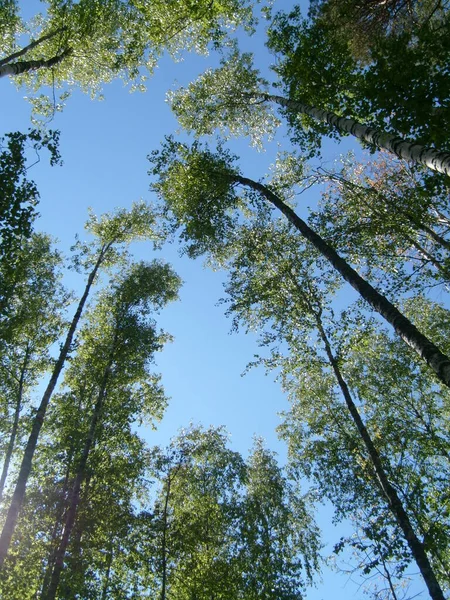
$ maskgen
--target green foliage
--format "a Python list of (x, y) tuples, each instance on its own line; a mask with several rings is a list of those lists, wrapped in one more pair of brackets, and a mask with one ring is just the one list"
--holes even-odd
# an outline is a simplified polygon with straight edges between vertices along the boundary
[(31, 402), (31, 393), (44, 373), (51, 367), (52, 360), (49, 350), (52, 344), (58, 340), (63, 327), (63, 311), (67, 302), (67, 296), (60, 282), (61, 257), (52, 247), (51, 240), (43, 234), (34, 234), (30, 239), (22, 242), (22, 246), (16, 258), (14, 280), (9, 282), (9, 287), (3, 290), (5, 303), (4, 318), (0, 322), (0, 383), (1, 412), (0, 425), (3, 460), (2, 473), (0, 480), (0, 499), (2, 495), (10, 466), (18, 454), (24, 436), (28, 431), (30, 420), (29, 410)]
[(253, 145), (261, 149), (263, 140), (272, 137), (280, 123), (271, 110), (270, 106), (258, 97), (268, 90), (268, 83), (260, 77), (259, 73), (253, 66), (252, 54), (240, 54), (236, 48), (221, 62), (221, 67), (215, 70), (209, 69), (186, 88), (182, 88), (169, 94), (172, 108), (184, 129), (195, 132), (196, 136), (212, 135), (217, 129), (225, 139), (245, 135), (250, 137)]
[(333, 22), (340, 34), (349, 42), (351, 50), (355, 57), (363, 59), (369, 54), (375, 40), (397, 35), (403, 32), (415, 33), (428, 24), (432, 25), (435, 30), (445, 21), (448, 8), (448, 2), (435, 2), (431, 0), (388, 0), (381, 3), (376, 0), (367, 0), (363, 3), (358, 0), (313, 0), (310, 5), (309, 15), (312, 19)]
[[(419, 536), (423, 541), (442, 586), (448, 587), (449, 582), (446, 564), (448, 553), (448, 532), (449, 524), (446, 495), (443, 486), (448, 477), (448, 440), (447, 427), (449, 397), (445, 390), (437, 388), (416, 363), (409, 351), (397, 340), (393, 340), (375, 323), (364, 322), (333, 336), (339, 346), (340, 365), (363, 418), (382, 457), (390, 479), (398, 491)], [(376, 479), (364, 449), (342, 410), (333, 380), (323, 364), (305, 372), (306, 356), (297, 354), (282, 361), (284, 383), (292, 398), (292, 408), (286, 417), (281, 433), (290, 444), (291, 461), (295, 468), (315, 481), (319, 495), (328, 497), (336, 508), (338, 517), (353, 517), (359, 529), (359, 536), (350, 536), (345, 541), (357, 550), (360, 562), (370, 549), (372, 560), (365, 564), (365, 574), (387, 563), (394, 577), (401, 577), (411, 558), (405, 543), (376, 484)], [(437, 309), (433, 317), (438, 321), (442, 309)]]
[[(354, 92), (361, 87), (361, 74), (358, 70), (356, 61), (349, 54), (346, 42), (329, 33), (329, 25), (321, 22), (312, 24), (302, 17), (300, 9), (296, 7), (290, 14), (278, 13), (271, 24), (268, 34), (268, 47), (277, 54), (278, 59), (274, 68), (281, 81), (277, 85), (287, 91), (288, 98), (316, 108), (325, 109), (341, 115), (356, 117)], [(294, 132), (295, 140), (303, 150), (315, 146), (320, 147), (320, 137), (325, 134), (337, 140), (342, 134), (331, 130), (327, 124), (319, 123), (307, 115), (285, 111), (289, 124)], [(369, 119), (359, 119), (364, 123)]]
[(141, 239), (154, 238), (154, 232), (153, 228), (155, 221), (155, 216), (151, 209), (146, 203), (141, 201), (133, 203), (130, 209), (118, 209), (113, 213), (105, 213), (98, 217), (91, 211), (88, 220), (85, 226), (86, 230), (99, 238), (103, 244), (109, 244), (113, 239), (114, 243), (122, 244)]
[[(32, 505), (27, 504), (18, 526), (19, 532), (3, 577), (3, 591), (9, 590), (8, 581), (17, 567), (29, 571), (28, 560), (34, 560), (41, 567), (33, 570), (34, 583), (30, 586), (23, 578), (11, 598), (31, 598), (41, 587), (46, 588), (61, 534), (63, 517), (70, 504), (72, 482), (82, 471), (83, 489), (76, 522), (67, 556), (68, 574), (63, 576), (59, 598), (80, 594), (83, 598), (96, 597), (101, 593), (101, 571), (106, 553), (126, 535), (134, 514), (133, 503), (142, 489), (145, 461), (145, 444), (133, 430), (135, 420), (145, 420), (152, 423), (162, 417), (166, 402), (158, 377), (150, 371), (154, 353), (161, 348), (168, 335), (157, 331), (152, 313), (177, 296), (180, 281), (168, 265), (155, 262), (134, 264), (115, 278), (111, 285), (98, 294), (97, 301), (87, 314), (77, 341), (77, 351), (66, 372), (63, 387), (52, 406), (42, 445), (38, 451), (39, 478), (31, 481), (30, 501), (35, 503), (33, 509), (41, 517), (38, 529), (28, 513)], [(93, 434), (87, 465), (82, 467), (86, 441)], [(34, 549), (31, 555), (21, 544), (21, 539), (29, 539)], [(92, 431), (94, 415), (97, 423)], [(83, 540), (83, 552), (80, 547), (81, 536)], [(88, 567), (85, 577), (83, 565)], [(104, 511), (105, 501), (109, 511)]]
[(275, 455), (264, 447), (262, 441), (257, 439), (248, 460), (244, 517), (241, 538), (244, 543), (241, 556), (246, 566), (244, 571), (245, 599), (254, 600), (259, 598), (291, 600), (303, 599), (307, 583), (311, 584), (313, 575), (318, 569), (319, 537), (308, 510), (308, 504), (301, 492), (299, 485), (289, 479), (277, 464)]
[(394, 296), (408, 291), (418, 293), (433, 285), (447, 285), (450, 277), (448, 266), (448, 254), (450, 247), (447, 237), (447, 191), (445, 187), (430, 192), (420, 172), (409, 167), (402, 161), (395, 160), (386, 153), (363, 163), (355, 162), (355, 156), (351, 153), (341, 161), (340, 170), (334, 172), (321, 169), (311, 175), (319, 182), (327, 185), (319, 204), (319, 209), (312, 214), (311, 221), (316, 229), (350, 262), (357, 265), (366, 278), (377, 281), (378, 285)]
[(10, 52), (13, 46), (15, 34), (20, 27), (20, 19), (18, 13), (18, 5), (17, 0), (2, 0), (0, 4), (0, 35), (2, 39), (2, 49), (7, 52)]
[(181, 239), (188, 241), (187, 251), (190, 256), (198, 256), (212, 246), (220, 246), (232, 232), (237, 220), (235, 209), (242, 204), (233, 187), (233, 177), (236, 173), (233, 163), (235, 157), (221, 148), (215, 154), (207, 148), (203, 149), (197, 142), (190, 148), (183, 144), (175, 142), (172, 138), (167, 138), (161, 150), (154, 151), (149, 157), (152, 167), (150, 174), (159, 178), (150, 187), (164, 200), (165, 214), (174, 230), (181, 227)]
[[(97, 296), (70, 348), (73, 352), (62, 387), (52, 405), (9, 560), (0, 584), (3, 597), (20, 600), (39, 597), (48, 587), (76, 488), (73, 481), (82, 480), (59, 588), (59, 598), (115, 598), (300, 600), (318, 568), (319, 536), (297, 481), (306, 475), (316, 496), (333, 502), (337, 519), (353, 517), (364, 525), (336, 546), (337, 552), (347, 544), (357, 552), (364, 576), (379, 570), (391, 573), (395, 586), (412, 560), (410, 550), (381, 490), (374, 467), (344, 403), (336, 373), (341, 372), (388, 473), (443, 585), (449, 587), (449, 395), (415, 361), (407, 347), (354, 307), (336, 317), (331, 306), (341, 282), (289, 226), (276, 220), (257, 190), (241, 193), (237, 185), (246, 185), (233, 156), (220, 143), (216, 152), (195, 142), (191, 148), (170, 138), (150, 157), (153, 188), (164, 202), (162, 227), (156, 220), (156, 213), (143, 203), (99, 217), (91, 214), (86, 229), (95, 241), (76, 243), (75, 268), (89, 273), (88, 291), (100, 267), (108, 269), (112, 280)], [(279, 55), (276, 71), (288, 99), (329, 110), (429, 144), (448, 145), (449, 27), (446, 5), (392, 0), (361, 5), (354, 0), (323, 0), (308, 21), (297, 10), (274, 18), (268, 46)], [(267, 357), (256, 360), (277, 371), (292, 404), (279, 431), (289, 444), (289, 476), (258, 439), (247, 462), (228, 447), (224, 430), (189, 428), (165, 449), (148, 450), (136, 431), (136, 423), (156, 423), (163, 414), (167, 399), (150, 363), (170, 336), (157, 330), (153, 315), (177, 296), (180, 280), (162, 261), (129, 265), (126, 247), (136, 239), (151, 239), (156, 246), (178, 229), (191, 257), (206, 253), (212, 263), (230, 268), (227, 299), (234, 326), (259, 331), (261, 345), (270, 349)], [(63, 99), (75, 85), (97, 97), (103, 84), (119, 77), (139, 90), (165, 50), (175, 58), (182, 49), (204, 52), (223, 45), (229, 27), (252, 26), (251, 7), (237, 0), (205, 1), (49, 0), (46, 14), (25, 25), (19, 20), (15, 1), (0, 5), (0, 32), (5, 33), (0, 67), (41, 60), (16, 79), (35, 93), (46, 85), (61, 87)], [(444, 180), (378, 161), (362, 168), (349, 158), (339, 173), (310, 172), (304, 159), (287, 153), (277, 159), (270, 189), (289, 204), (297, 187), (328, 180), (330, 185), (313, 220), (324, 237), (392, 294), (424, 292), (428, 286), (448, 280), (446, 187)], [(43, 236), (30, 238), (38, 192), (26, 176), (25, 145), (46, 146), (57, 161), (57, 135), (26, 134), (9, 134), (0, 158), (3, 205), (0, 209), (1, 243), (14, 260), (0, 264), (2, 281), (0, 358), (2, 410), (1, 433), (9, 436), (16, 413), (21, 420), (20, 442), (29, 426), (30, 391), (50, 362), (49, 348), (58, 336), (65, 297), (57, 280), (58, 259)], [(218, 69), (205, 72), (197, 81), (171, 95), (172, 105), (183, 126), (201, 136), (220, 130), (225, 136), (250, 135), (257, 146), (280, 124), (269, 108), (268, 84), (252, 66), (252, 57), (234, 47)], [(406, 300), (405, 311), (442, 349), (448, 346), (449, 312), (421, 297)], [(323, 135), (339, 138), (327, 126), (285, 108), (294, 137), (308, 157), (316, 151)], [(50, 117), (57, 108), (45, 95), (31, 98), (36, 110)], [(30, 43), (21, 53), (15, 42), (26, 28)]]
[[(98, 386), (104, 375), (104, 370), (112, 359), (115, 363), (114, 378), (123, 376), (125, 384), (128, 377), (145, 379), (147, 362), (160, 347), (165, 335), (156, 333), (154, 323), (149, 317), (149, 313), (160, 308), (169, 301), (176, 299), (180, 281), (169, 265), (155, 261), (151, 263), (136, 263), (121, 275), (117, 275), (111, 287), (101, 291), (95, 306), (87, 315), (87, 322), (79, 336), (76, 358), (72, 362), (66, 377), (70, 379), (72, 387), (90, 381)], [(127, 364), (130, 364), (131, 372), (127, 375)]]
[[(335, 318), (331, 302), (338, 285), (331, 273), (321, 273), (321, 263), (284, 224), (275, 222), (271, 226), (254, 223), (241, 226), (233, 241), (226, 265), (230, 271), (226, 299), (235, 327), (241, 326), (260, 333), (260, 344), (269, 349), (269, 353), (255, 361), (279, 372), (283, 387), (289, 394), (292, 405), (279, 432), (289, 445), (290, 464), (296, 474), (310, 479), (317, 498), (327, 498), (334, 504), (337, 519), (355, 517), (355, 526), (362, 522), (368, 525), (344, 541), (356, 551), (365, 575), (387, 568), (396, 584), (413, 557), (380, 488), (374, 467), (341, 395), (341, 390), (324, 343), (326, 338), (359, 412), (381, 457), (389, 479), (396, 488), (420, 538), (425, 538), (435, 571), (444, 586), (448, 584), (448, 575), (445, 569), (449, 521), (447, 512), (435, 514), (436, 499), (446, 506), (443, 483), (448, 477), (447, 443), (448, 393), (439, 387), (400, 340), (390, 338), (377, 321), (369, 319), (361, 313), (348, 310)], [(424, 300), (410, 299), (404, 310), (432, 340), (444, 347), (449, 312)], [(436, 535), (434, 546), (429, 539), (428, 530)]]
[[(35, 183), (28, 179), (29, 160), (27, 154), (27, 150), (33, 149), (36, 154), (45, 147), (50, 151), (50, 163), (54, 165), (60, 163), (60, 156), (58, 150), (59, 131), (50, 131), (44, 134), (36, 130), (30, 130), (28, 134), (17, 132), (7, 134), (0, 139), (0, 252), (3, 263), (3, 277), (7, 276), (5, 267), (9, 264), (10, 269), (14, 269), (14, 260), (23, 239), (28, 239), (31, 234), (33, 221), (36, 217), (35, 208), (39, 199), (39, 194)], [(0, 286), (2, 290), (7, 285), (7, 281), (2, 281)]]
[(82, 242), (78, 239), (71, 249), (73, 253), (72, 262), (74, 270), (89, 270), (93, 268), (100, 256), (102, 266), (109, 269), (126, 261), (127, 254), (126, 249), (132, 241), (148, 240), (157, 245), (162, 241), (162, 236), (155, 224), (155, 214), (152, 208), (144, 202), (133, 202), (129, 209), (118, 209), (110, 213), (104, 213), (99, 217), (91, 211), (85, 226), (86, 231), (95, 237), (93, 242)]
[(274, 455), (257, 442), (246, 464), (239, 454), (227, 449), (227, 437), (222, 429), (190, 428), (175, 439), (166, 451), (153, 450), (152, 473), (159, 481), (161, 486), (147, 521), (148, 532), (146, 538), (159, 551), (153, 560), (153, 580), (161, 590), (164, 582), (165, 596), (162, 591), (159, 596), (183, 600), (194, 596), (205, 600), (213, 595), (218, 598), (280, 598), (284, 600), (293, 600), (302, 596), (303, 587), (317, 567), (318, 535), (303, 497), (293, 494), (293, 486), (277, 464)]
[[(30, 47), (18, 60), (10, 53), (11, 43), (2, 47), (6, 64), (13, 65), (23, 61), (37, 60), (52, 61), (51, 66), (42, 65), (17, 77), (18, 83), (26, 85), (30, 90), (31, 99), (36, 112), (49, 116), (61, 108), (69, 90), (76, 86), (95, 97), (100, 95), (102, 86), (117, 77), (132, 85), (132, 89), (145, 89), (145, 81), (152, 72), (160, 56), (166, 51), (176, 58), (182, 49), (206, 53), (211, 46), (219, 46), (226, 38), (230, 29), (242, 26), (252, 31), (253, 20), (251, 3), (226, 0), (220, 2), (180, 0), (145, 2), (130, 0), (83, 0), (79, 2), (47, 0), (44, 14), (37, 15), (26, 27), (30, 37)], [(35, 96), (39, 89), (47, 85), (63, 88), (63, 94), (58, 105), (45, 95)], [(14, 30), (13, 18), (8, 18), (9, 31)], [(22, 32), (16, 20), (17, 34)]]
[[(448, 146), (447, 107), (450, 91), (448, 85), (448, 30), (449, 24), (448, 15), (436, 28), (433, 21), (426, 21), (416, 32), (405, 31), (372, 40), (369, 57), (365, 62), (352, 55), (348, 38), (337, 33), (333, 22), (326, 19), (304, 20), (298, 8), (288, 14), (281, 13), (276, 16), (269, 31), (269, 47), (278, 54), (278, 60), (275, 69), (280, 78), (280, 84), (289, 99), (330, 111), (405, 137), (410, 137), (420, 143), (444, 149)], [(288, 110), (287, 115), (296, 142), (310, 150), (318, 147), (321, 135), (337, 136), (325, 126)]]

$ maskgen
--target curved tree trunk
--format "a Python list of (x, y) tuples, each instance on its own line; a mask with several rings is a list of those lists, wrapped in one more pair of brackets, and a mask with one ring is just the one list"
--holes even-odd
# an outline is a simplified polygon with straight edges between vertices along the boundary
[(424, 165), (433, 170), (450, 175), (450, 152), (444, 152), (409, 141), (402, 138), (362, 124), (353, 119), (341, 117), (332, 112), (308, 106), (296, 101), (287, 99), (281, 96), (270, 94), (259, 94), (258, 97), (266, 101), (271, 101), (296, 112), (306, 114), (316, 120), (326, 122), (340, 131), (350, 134), (363, 141), (389, 151), (402, 159)]
[(343, 377), (322, 324), (320, 315), (313, 311), (320, 337), (324, 345), (325, 351), (354, 423), (366, 448), (378, 479), (379, 484), (388, 502), (390, 509), (403, 533), (409, 547), (428, 589), (430, 595), (433, 600), (446, 600), (430, 563), (423, 544), (418, 538), (400, 498), (388, 479), (379, 454), (352, 398), (347, 383)]
[(421, 357), (433, 370), (438, 377), (446, 386), (450, 387), (450, 359), (438, 349), (436, 345), (424, 335), (385, 297), (374, 288), (364, 279), (321, 237), (310, 228), (298, 215), (267, 187), (260, 183), (238, 175), (232, 175), (233, 182), (239, 183), (260, 193), (273, 205), (281, 211), (294, 226), (332, 265), (341, 275), (369, 304), (373, 309), (381, 315), (391, 324), (398, 335), (413, 349), (418, 353)]
[(406, 240), (412, 245), (423, 258), (425, 263), (429, 263), (433, 265), (435, 269), (439, 272), (444, 280), (450, 280), (450, 275), (448, 271), (438, 259), (434, 256), (420, 244), (413, 239), (409, 236), (406, 236)]
[(43, 424), (48, 405), (70, 350), (77, 327), (96, 275), (104, 259), (109, 246), (102, 247), (96, 263), (89, 276), (82, 298), (81, 298), (67, 334), (65, 341), (53, 370), (51, 378), (41, 400), (39, 407), (35, 415), (30, 435), (24, 453), (16, 485), (0, 538), (0, 569), (7, 555), (12, 536), (15, 528), (19, 513), (23, 504), (28, 478), (31, 471), (33, 457), (37, 444), (38, 437)]

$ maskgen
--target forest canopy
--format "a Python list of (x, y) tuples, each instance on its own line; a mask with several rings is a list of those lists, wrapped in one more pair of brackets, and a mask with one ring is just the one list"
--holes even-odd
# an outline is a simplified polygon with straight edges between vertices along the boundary
[(419, 596), (445, 600), (450, 590), (450, 341), (450, 272), (449, 9), (447, 0), (312, 0), (299, 5), (237, 0), (47, 0), (28, 4), (9, 0), (0, 3), (0, 76), (6, 101), (0, 143), (0, 597), (9, 599), (305, 600), (326, 594), (320, 582), (354, 580), (358, 590), (375, 600), (408, 600)]

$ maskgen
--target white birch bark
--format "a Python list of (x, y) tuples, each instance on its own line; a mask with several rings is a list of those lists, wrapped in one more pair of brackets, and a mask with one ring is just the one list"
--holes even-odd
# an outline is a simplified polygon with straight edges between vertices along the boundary
[(362, 124), (353, 119), (339, 116), (332, 112), (308, 106), (296, 101), (287, 99), (277, 95), (267, 94), (261, 94), (261, 98), (278, 104), (282, 106), (310, 116), (315, 120), (326, 122), (339, 130), (350, 134), (361, 140), (386, 150), (407, 161), (422, 164), (431, 169), (450, 176), (450, 152), (440, 151), (402, 138)]

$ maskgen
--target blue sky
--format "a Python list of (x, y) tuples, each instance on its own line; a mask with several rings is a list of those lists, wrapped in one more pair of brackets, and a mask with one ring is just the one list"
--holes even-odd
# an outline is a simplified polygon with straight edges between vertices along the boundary
[[(50, 127), (61, 130), (61, 152), (64, 162), (62, 167), (49, 168), (45, 154), (30, 173), (41, 193), (39, 228), (58, 238), (63, 251), (68, 252), (77, 232), (82, 237), (88, 206), (97, 214), (128, 205), (141, 198), (150, 200), (147, 154), (157, 148), (164, 136), (177, 130), (178, 126), (165, 99), (168, 90), (188, 82), (207, 67), (217, 65), (217, 57), (188, 56), (177, 64), (165, 57), (148, 84), (148, 92), (131, 94), (120, 82), (105, 86), (105, 101), (95, 101), (75, 90), (62, 114), (57, 114)], [(259, 350), (254, 335), (230, 334), (230, 321), (223, 316), (224, 308), (216, 305), (223, 292), (224, 275), (204, 268), (201, 260), (194, 261), (179, 256), (177, 246), (166, 246), (160, 255), (171, 263), (184, 281), (180, 301), (165, 309), (159, 320), (160, 325), (174, 336), (174, 340), (157, 359), (157, 369), (162, 373), (164, 386), (171, 399), (166, 415), (158, 430), (147, 434), (148, 443), (166, 444), (179, 428), (191, 422), (226, 426), (231, 435), (233, 448), (245, 454), (251, 446), (253, 435), (262, 436), (269, 447), (277, 451), (283, 460), (285, 449), (277, 439), (275, 429), (280, 421), (279, 412), (288, 408), (288, 402), (271, 376), (266, 376), (262, 369), (255, 369), (241, 377), (246, 365)], [(23, 98), (25, 91), (16, 89), (8, 80), (2, 79), (0, 120), (2, 132), (28, 129), (31, 108)], [(308, 593), (308, 600), (362, 598), (362, 590), (345, 576), (334, 575), (325, 570), (324, 585)], [(258, 179), (265, 173), (277, 149), (274, 141), (263, 154), (249, 148), (246, 140), (232, 146), (241, 154), (245, 175)], [(259, 34), (250, 40), (245, 40), (245, 49), (255, 49), (257, 65), (264, 71), (271, 59), (263, 46), (263, 35)], [(319, 522), (324, 529), (324, 538), (336, 542), (339, 534), (331, 525), (331, 510), (322, 509)], [(327, 145), (327, 158), (333, 159), (350, 147), (357, 148), (353, 141), (348, 140), (339, 147), (333, 144)], [(141, 244), (134, 249), (137, 258), (153, 258), (150, 244)], [(315, 191), (302, 197), (306, 205), (316, 203)], [(291, 2), (275, 2), (275, 8), (289, 8)], [(81, 282), (72, 276), (70, 285), (77, 286)]]

